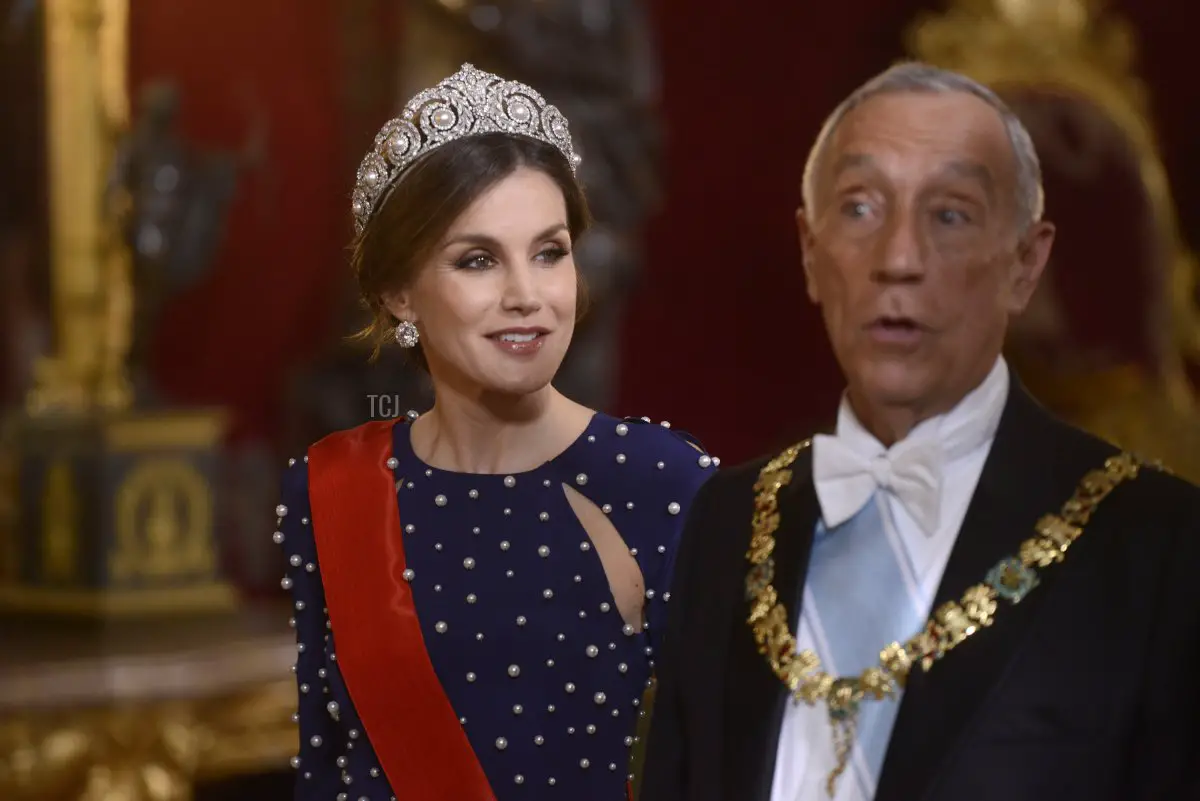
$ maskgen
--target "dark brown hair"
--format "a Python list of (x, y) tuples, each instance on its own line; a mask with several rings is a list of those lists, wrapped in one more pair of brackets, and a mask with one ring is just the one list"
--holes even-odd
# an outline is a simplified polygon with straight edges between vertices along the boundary
[[(362, 300), (372, 314), (372, 321), (353, 338), (373, 344), (372, 360), (376, 359), (382, 346), (393, 340), (394, 327), (398, 322), (382, 303), (381, 295), (408, 287), (460, 215), (485, 192), (523, 166), (539, 171), (552, 179), (564, 194), (568, 229), (574, 243), (592, 223), (584, 192), (562, 152), (551, 145), (526, 136), (497, 132), (470, 136), (446, 143), (417, 160), (398, 178), (387, 197), (352, 244), (351, 262)], [(586, 306), (586, 290), (580, 278), (576, 316), (581, 316)], [(411, 353), (422, 367), (427, 366), (419, 345)]]

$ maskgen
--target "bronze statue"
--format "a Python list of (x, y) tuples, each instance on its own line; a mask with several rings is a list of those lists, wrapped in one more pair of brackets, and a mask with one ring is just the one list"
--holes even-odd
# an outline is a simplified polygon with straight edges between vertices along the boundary
[(201, 152), (180, 138), (175, 129), (180, 100), (176, 87), (166, 82), (150, 84), (141, 92), (141, 113), (130, 132), (119, 142), (107, 191), (108, 208), (131, 256), (132, 319), (127, 358), (128, 370), (139, 402), (154, 402), (147, 361), (158, 317), (168, 299), (190, 288), (210, 272), (240, 172), (260, 161), (263, 147), (263, 129), (256, 129), (241, 152)]

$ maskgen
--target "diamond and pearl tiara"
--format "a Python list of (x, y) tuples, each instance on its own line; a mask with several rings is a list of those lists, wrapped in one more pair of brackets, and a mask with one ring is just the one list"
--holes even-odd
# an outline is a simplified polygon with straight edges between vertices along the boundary
[(352, 204), (356, 232), (361, 234), (373, 212), (382, 202), (387, 192), (408, 166), (427, 153), (448, 142), (469, 136), (492, 132), (521, 134), (554, 146), (565, 156), (574, 173), (581, 159), (574, 151), (566, 119), (556, 107), (549, 105), (537, 91), (526, 85), (478, 69), (467, 62), (454, 74), (432, 88), (421, 91), (408, 102), (399, 116), (387, 122), (376, 136), (373, 149), (366, 156), (358, 169)]

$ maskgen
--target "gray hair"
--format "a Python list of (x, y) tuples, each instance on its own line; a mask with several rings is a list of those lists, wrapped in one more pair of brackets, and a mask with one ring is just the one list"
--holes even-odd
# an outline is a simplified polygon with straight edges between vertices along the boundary
[(1044, 196), (1040, 163), (1030, 134), (1021, 121), (995, 92), (978, 82), (958, 73), (919, 62), (906, 62), (894, 66), (873, 78), (858, 88), (839, 105), (826, 120), (809, 154), (803, 173), (802, 196), (806, 214), (811, 215), (815, 204), (816, 175), (821, 158), (830, 138), (846, 115), (869, 99), (881, 95), (911, 92), (924, 93), (965, 93), (977, 97), (995, 110), (1001, 119), (1016, 160), (1016, 202), (1018, 230), (1022, 233), (1041, 220), (1044, 210)]

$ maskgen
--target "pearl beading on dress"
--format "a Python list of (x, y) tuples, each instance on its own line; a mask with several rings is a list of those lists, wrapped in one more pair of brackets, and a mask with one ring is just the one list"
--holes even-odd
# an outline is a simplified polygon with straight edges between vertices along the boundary
[[(608, 629), (619, 636), (578, 636), (567, 615), (589, 627), (616, 616), (601, 567), (584, 528), (576, 519), (550, 477), (528, 486), (527, 475), (462, 477), (451, 485), (431, 469), (417, 470), (418, 481), (402, 479), (406, 460), (392, 458), (386, 464), (395, 472), (402, 516), (415, 503), (428, 503), (428, 523), (403, 527), (409, 561), (403, 576), (423, 603), (448, 611), (426, 620), (426, 639), (434, 653), (439, 638), (458, 638), (450, 650), (462, 664), (461, 685), (439, 671), (449, 697), (463, 699), (466, 687), (500, 687), (503, 709), (459, 716), (494, 785), (504, 764), (512, 789), (536, 781), (569, 795), (580, 780), (598, 769), (625, 781), (620, 767), (635, 742), (633, 716), (622, 716), (622, 709), (640, 709), (640, 688), (648, 685), (653, 653), (649, 625), (641, 632), (616, 617)], [(316, 670), (297, 671), (301, 706), (315, 693), (331, 729), (311, 734), (303, 730), (301, 755), (292, 759), (302, 782), (315, 784), (327, 773), (319, 769), (299, 771), (303, 760), (333, 760), (338, 785), (356, 788), (363, 795), (336, 793), (347, 801), (389, 798), (387, 783), (366, 739), (360, 737), (356, 712), (343, 699), (327, 609), (314, 621), (303, 623), (315, 611), (315, 597), (295, 599), (299, 660), (325, 659)], [(624, 520), (661, 520), (654, 537), (668, 536), (681, 525), (681, 512), (690, 498), (686, 494), (641, 506), (618, 496), (597, 505), (610, 517), (622, 510), (614, 522), (646, 576), (647, 617), (653, 604), (670, 599), (650, 585), (649, 567), (666, 556), (672, 541), (635, 536)], [(285, 546), (288, 586), (294, 593), (318, 579), (308, 517), (306, 509), (291, 512), (281, 503), (274, 541)], [(627, 458), (616, 471), (597, 462), (590, 472), (574, 470), (556, 482), (599, 492), (622, 483), (635, 491), (639, 481), (624, 479), (621, 471), (641, 467), (656, 472), (680, 463), (678, 451), (670, 459), (634, 457), (635, 448), (621, 447)], [(508, 629), (496, 619), (480, 628), (469, 624), (472, 609), (489, 609), (514, 593), (508, 587), (531, 590), (530, 607), (507, 610)], [(490, 525), (483, 519), (466, 520), (461, 538), (435, 524), (441, 517), (481, 502), (500, 515)], [(496, 660), (472, 665), (472, 648), (507, 642), (514, 657), (495, 666), (503, 678), (486, 678)], [(543, 584), (529, 574), (566, 558), (588, 569), (542, 574)], [(576, 555), (554, 546), (565, 525), (577, 539)], [(618, 725), (616, 745), (627, 754), (620, 759), (598, 745)], [(698, 451), (688, 458), (697, 473), (707, 472), (716, 461)], [(512, 641), (519, 630), (548, 637), (543, 646)], [(323, 631), (319, 649), (300, 632)], [(621, 422), (608, 432), (627, 438), (630, 424)], [(341, 749), (330, 743), (340, 727), (345, 739)], [(544, 616), (556, 611), (558, 623), (547, 629)], [(534, 699), (539, 697), (546, 712), (538, 714)], [(531, 759), (528, 745), (546, 758)], [(524, 498), (544, 498), (532, 508)], [(595, 433), (581, 441), (596, 445)], [(477, 725), (490, 731), (473, 736)], [(570, 760), (549, 756), (574, 753)], [(418, 533), (438, 529), (438, 537)], [(568, 663), (576, 673), (561, 674)], [(545, 680), (559, 674), (559, 684)], [(509, 797), (497, 787), (498, 799)], [(580, 775), (570, 776), (569, 763)]]

